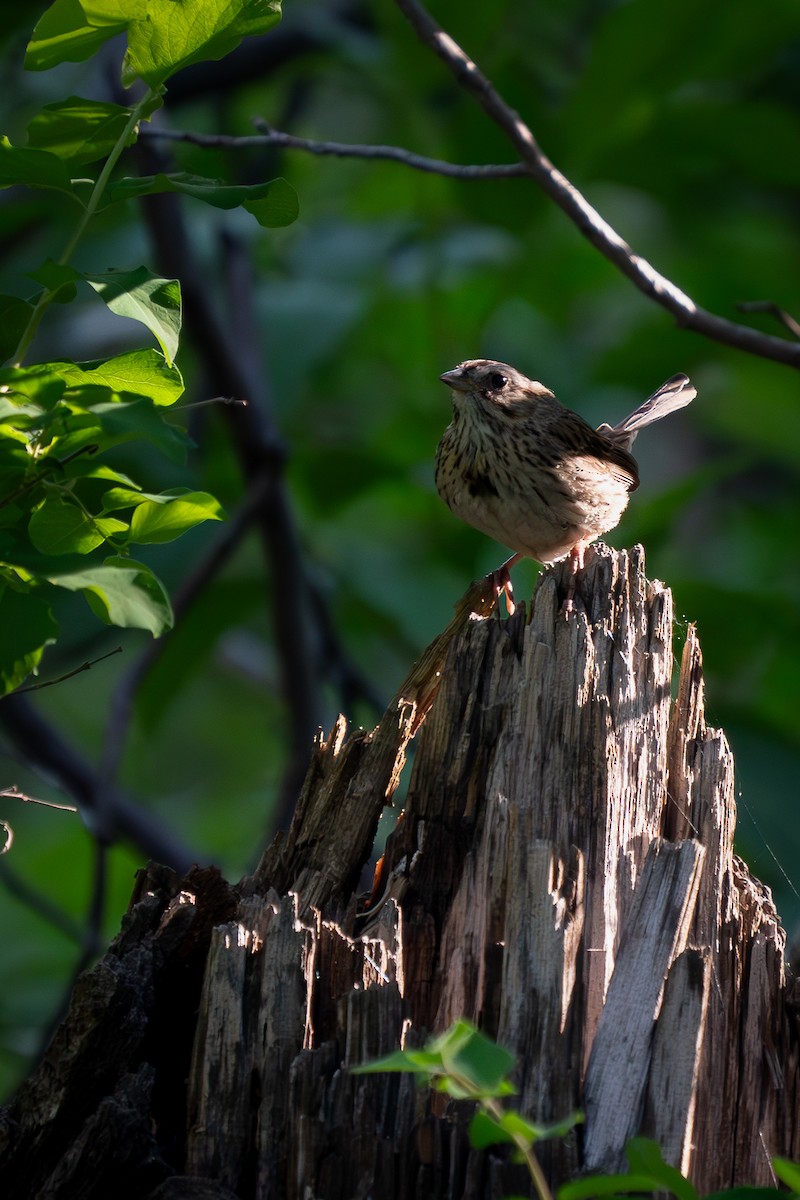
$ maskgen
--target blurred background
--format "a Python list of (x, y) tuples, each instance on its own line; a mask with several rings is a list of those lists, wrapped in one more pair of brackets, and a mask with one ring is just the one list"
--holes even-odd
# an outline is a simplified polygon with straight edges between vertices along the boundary
[[(286, 824), (316, 728), (328, 729), (341, 709), (355, 723), (370, 727), (424, 646), (444, 627), (469, 580), (499, 565), (506, 551), (456, 521), (434, 493), (432, 459), (451, 407), (438, 375), (468, 356), (504, 359), (547, 384), (591, 422), (617, 421), (673, 372), (688, 372), (700, 393), (692, 406), (639, 437), (642, 485), (611, 541), (618, 548), (644, 542), (648, 573), (672, 587), (680, 637), (696, 621), (705, 658), (708, 721), (725, 730), (736, 755), (740, 853), (771, 888), (791, 941), (800, 915), (799, 657), (800, 399), (795, 371), (687, 333), (612, 268), (529, 179), (467, 181), (423, 174), (394, 163), (324, 157), (266, 147), (207, 147), (146, 136), (125, 160), (128, 173), (178, 169), (249, 183), (283, 175), (299, 193), (300, 219), (287, 229), (265, 230), (243, 211), (223, 213), (175, 195), (116, 208), (96, 219), (74, 262), (82, 271), (145, 265), (183, 282), (185, 309), (180, 366), (191, 403), (221, 394), (248, 397), (247, 418), (215, 405), (184, 413), (197, 448), (183, 467), (134, 446), (115, 451), (117, 470), (133, 464), (146, 487), (192, 486), (216, 493), (233, 523), (201, 526), (174, 544), (141, 552), (174, 596), (187, 587), (192, 602), (133, 687), (130, 724), (113, 709), (142, 652), (153, 653), (149, 635), (102, 628), (78, 596), (58, 610), (63, 639), (46, 655), (41, 677), (54, 677), (121, 645), (124, 652), (30, 699), (39, 724), (27, 738), (0, 724), (1, 783), (62, 804), (71, 802), (65, 763), (100, 772), (110, 735), (121, 757), (115, 781), (188, 860), (216, 863), (231, 880), (251, 868), (276, 825)], [(635, 249), (698, 303), (723, 316), (789, 337), (773, 316), (737, 314), (737, 303), (768, 300), (800, 318), (800, 98), (800, 11), (792, 0), (773, 0), (767, 19), (754, 22), (748, 0), (676, 1), (654, 13), (648, 0), (473, 5), (437, 0), (434, 13), (528, 122), (546, 153)], [(287, 0), (282, 25), (223, 60), (186, 70), (172, 81), (155, 129), (239, 136), (253, 134), (252, 117), (305, 138), (399, 146), (457, 163), (511, 163), (514, 151), (390, 4)], [(0, 813), (16, 833), (0, 877), (0, 1095), (22, 1078), (61, 1002), (99, 906), (104, 937), (115, 934), (149, 844), (132, 836), (118, 841), (100, 866), (90, 829), (73, 813), (4, 800)], [(18, 144), (40, 107), (71, 94), (122, 102), (116, 41), (90, 62), (35, 75), (21, 70), (25, 44), (43, 4), (4, 7), (1, 44), (3, 130)], [(63, 248), (75, 219), (56, 192), (0, 192), (1, 292), (26, 296), (34, 289), (24, 273)], [(50, 308), (31, 358), (94, 359), (147, 343), (141, 327), (116, 318), (88, 294), (82, 303)], [(235, 522), (261, 478), (269, 503), (240, 537)], [(539, 568), (529, 562), (515, 570), (516, 598), (529, 597)]]

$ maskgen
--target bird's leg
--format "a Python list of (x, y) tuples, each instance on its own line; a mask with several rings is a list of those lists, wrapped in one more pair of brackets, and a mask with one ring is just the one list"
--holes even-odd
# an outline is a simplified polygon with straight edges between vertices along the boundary
[(513, 589), (510, 577), (510, 568), (523, 556), (516, 552), (498, 568), (491, 572), (489, 577), (495, 596), (498, 600), (501, 594), (505, 593), (507, 611), (509, 616), (513, 616), (516, 606), (513, 600)]
[(576, 578), (578, 571), (582, 570), (584, 566), (585, 545), (582, 543), (578, 543), (572, 549), (570, 553), (570, 559), (571, 571), (568, 586), (567, 594), (564, 606), (565, 613), (568, 614), (575, 610), (574, 601), (576, 586)]

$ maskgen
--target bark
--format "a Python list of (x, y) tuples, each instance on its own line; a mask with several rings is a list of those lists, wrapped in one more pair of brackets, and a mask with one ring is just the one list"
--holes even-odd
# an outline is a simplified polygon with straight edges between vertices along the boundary
[[(502, 1150), (474, 1151), (466, 1134), (471, 1107), (416, 1087), (408, 1075), (355, 1076), (347, 1069), (469, 1017), (516, 1054), (519, 1110), (539, 1123), (582, 1109), (586, 1125), (539, 1149), (546, 1172), (556, 1184), (587, 1170), (623, 1170), (625, 1142), (637, 1132), (653, 1137), (700, 1191), (771, 1182), (770, 1156), (800, 1157), (796, 998), (786, 980), (783, 933), (768, 893), (733, 855), (735, 809), (732, 758), (724, 734), (705, 725), (700, 649), (690, 626), (673, 701), (672, 597), (663, 584), (646, 582), (642, 553), (597, 548), (581, 581), (574, 613), (562, 611), (567, 567), (544, 571), (530, 608), (503, 622), (488, 615), (493, 599), (482, 584), (469, 589), (448, 629), (428, 649), (374, 731), (348, 732), (343, 720), (316, 745), (292, 827), (268, 849), (254, 875), (230, 887), (214, 871), (194, 869), (183, 881), (158, 866), (143, 872), (122, 931), (103, 960), (79, 981), (68, 1016), (43, 1061), (6, 1112), (0, 1134), (0, 1189), (6, 1197), (220, 1197), (343, 1200), (356, 1197), (477, 1199), (530, 1192), (527, 1177)], [(377, 868), (371, 896), (357, 891), (382, 810), (398, 787), (409, 742), (419, 733), (404, 809)]]

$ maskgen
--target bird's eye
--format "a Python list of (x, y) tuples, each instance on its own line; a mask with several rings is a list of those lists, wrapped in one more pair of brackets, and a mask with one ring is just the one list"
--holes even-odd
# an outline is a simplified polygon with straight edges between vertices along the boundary
[(508, 381), (506, 376), (499, 372), (492, 372), (489, 377), (490, 390), (497, 391), (505, 387)]

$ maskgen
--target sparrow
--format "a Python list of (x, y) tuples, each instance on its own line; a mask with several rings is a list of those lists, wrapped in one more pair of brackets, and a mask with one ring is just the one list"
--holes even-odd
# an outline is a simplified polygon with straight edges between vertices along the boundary
[(586, 546), (617, 526), (640, 479), (637, 464), (630, 451), (640, 429), (689, 404), (697, 393), (686, 374), (675, 374), (624, 420), (615, 425), (602, 424), (595, 430), (578, 414), (563, 406), (550, 389), (505, 363), (484, 359), (468, 360), (439, 376), (452, 390), (453, 420), (443, 434), (436, 453), (435, 484), (442, 499), (460, 519), (513, 550), (513, 556), (494, 574), (498, 591), (505, 590), (512, 611), (508, 570), (520, 557), (530, 557), (546, 565), (571, 556), (573, 574), (583, 567)]

